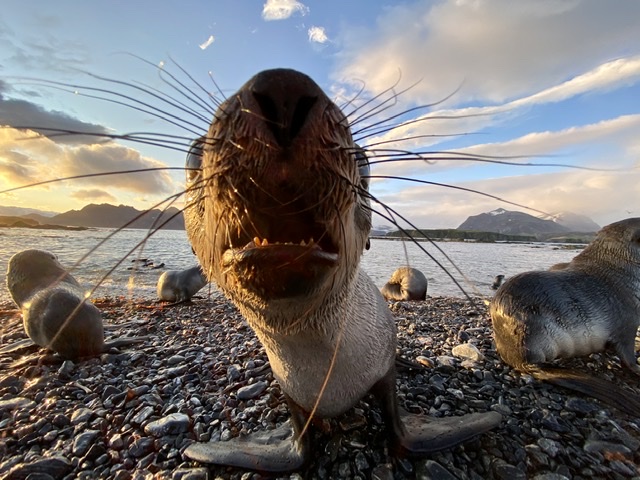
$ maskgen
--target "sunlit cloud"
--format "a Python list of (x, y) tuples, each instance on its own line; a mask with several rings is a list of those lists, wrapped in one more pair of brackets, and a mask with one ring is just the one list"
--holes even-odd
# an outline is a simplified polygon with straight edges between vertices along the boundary
[[(517, 206), (486, 196), (445, 187), (424, 185), (416, 186), (409, 184), (403, 189), (379, 195), (379, 199), (407, 217), (417, 226), (423, 228), (457, 228), (467, 217), (500, 208), (521, 211), (537, 216), (542, 213), (570, 212), (586, 215), (602, 226), (627, 217), (630, 213), (640, 217), (640, 208), (631, 200), (640, 198), (640, 172), (602, 172), (566, 171), (558, 173), (536, 174), (530, 173), (470, 182), (459, 182), (454, 185), (498, 197), (522, 206)], [(376, 210), (383, 211), (380, 206), (374, 206)]]
[(83, 189), (75, 191), (70, 195), (74, 198), (78, 200), (90, 202), (94, 202), (101, 201), (109, 203), (117, 203), (117, 198), (110, 194), (104, 190), (98, 189)]
[(283, 20), (288, 18), (297, 12), (301, 15), (305, 15), (309, 12), (309, 8), (300, 2), (293, 0), (267, 0), (263, 7), (262, 15), (263, 19), (268, 21), (275, 20)]
[(16, 130), (9, 128), (0, 128), (0, 177), (4, 182), (2, 189), (22, 186), (52, 179), (138, 170), (142, 173), (129, 173), (109, 175), (102, 175), (73, 179), (73, 185), (97, 188), (100, 187), (138, 194), (148, 194), (156, 197), (165, 197), (179, 188), (170, 175), (164, 170), (155, 171), (151, 170), (165, 167), (161, 162), (141, 155), (137, 150), (113, 143), (85, 145), (80, 146), (57, 144), (51, 139), (31, 131)]
[(324, 27), (311, 26), (308, 30), (308, 36), (310, 42), (323, 44), (329, 41), (325, 31)]

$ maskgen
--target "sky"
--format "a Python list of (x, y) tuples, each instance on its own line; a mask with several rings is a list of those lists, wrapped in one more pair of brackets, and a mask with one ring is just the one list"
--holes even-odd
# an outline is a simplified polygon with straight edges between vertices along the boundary
[[(154, 116), (125, 106), (145, 97), (135, 86), (161, 90), (183, 99), (162, 80), (172, 73), (192, 92), (208, 92), (219, 97), (231, 94), (253, 75), (266, 68), (291, 67), (310, 75), (344, 111), (360, 106), (350, 119), (378, 104), (373, 117), (355, 123), (353, 131), (422, 105), (386, 124), (395, 127), (360, 140), (370, 148), (437, 153), (437, 161), (401, 161), (372, 164), (371, 193), (422, 228), (455, 228), (470, 216), (500, 208), (533, 213), (567, 211), (586, 215), (602, 226), (640, 213), (640, 2), (623, 0), (465, 0), (379, 1), (212, 0), (112, 2), (3, 0), (0, 26), (0, 191), (51, 179), (109, 171), (184, 166), (184, 152), (131, 142), (109, 141), (103, 135), (128, 132), (158, 132), (184, 136), (186, 132)], [(0, 193), (0, 206), (14, 206), (61, 212), (93, 203), (127, 204), (143, 210), (184, 189), (184, 172), (159, 170), (152, 173), (94, 177), (71, 180)], [(481, 155), (518, 164), (509, 166), (463, 159), (463, 155)], [(35, 127), (53, 127), (99, 135), (59, 136)], [(119, 104), (92, 97), (106, 95), (105, 90), (129, 97), (113, 97)], [(171, 108), (148, 96), (144, 101), (166, 110)], [(410, 177), (414, 182), (376, 178), (384, 176)], [(203, 106), (190, 106), (191, 110), (210, 116)], [(376, 216), (374, 225), (388, 223)]]

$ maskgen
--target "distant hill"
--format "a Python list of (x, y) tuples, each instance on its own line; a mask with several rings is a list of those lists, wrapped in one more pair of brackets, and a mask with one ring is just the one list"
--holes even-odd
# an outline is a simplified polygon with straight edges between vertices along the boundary
[(73, 210), (60, 214), (48, 219), (48, 223), (62, 225), (92, 227), (115, 228), (122, 227), (127, 223), (126, 228), (141, 228), (146, 229), (154, 227), (159, 227), (176, 230), (185, 228), (183, 215), (177, 208), (171, 207), (164, 211), (157, 209), (149, 211), (141, 211), (129, 206), (122, 205), (116, 206), (108, 204), (90, 204), (79, 210)]
[[(490, 212), (468, 217), (457, 229), (464, 230), (492, 232), (510, 235), (532, 235), (539, 239), (546, 239), (551, 237), (560, 238), (567, 238), (567, 234), (577, 233), (588, 234), (598, 231), (600, 227), (587, 217), (567, 212), (561, 213), (545, 218), (541, 218), (522, 212), (510, 211), (500, 208)], [(590, 238), (590, 236), (581, 235), (575, 238)]]
[[(32, 209), (22, 209), (18, 207), (0, 207), (0, 227), (54, 228), (58, 226), (71, 227), (77, 227), (118, 228), (126, 225), (126, 228), (139, 228), (146, 229), (157, 227), (168, 229), (181, 230), (185, 229), (183, 213), (173, 206), (164, 211), (157, 209), (149, 211), (141, 211), (129, 206), (122, 205), (116, 206), (108, 204), (90, 204), (79, 210), (71, 210), (67, 212), (49, 216), (49, 212), (44, 212)], [(28, 211), (22, 215), (16, 215), (2, 214), (3, 211)]]
[(50, 217), (60, 212), (44, 211), (30, 208), (11, 206), (4, 206), (0, 205), (0, 216), (17, 216), (24, 217), (31, 216), (31, 214), (36, 214), (43, 217)]
[(572, 232), (597, 232), (601, 227), (588, 217), (584, 215), (581, 215), (570, 212), (559, 212), (546, 216), (539, 217), (545, 220), (550, 220), (560, 225), (565, 227)]

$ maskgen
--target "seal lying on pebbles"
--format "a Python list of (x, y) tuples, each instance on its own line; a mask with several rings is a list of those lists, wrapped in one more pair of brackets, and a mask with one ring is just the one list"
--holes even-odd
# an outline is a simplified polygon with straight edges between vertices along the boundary
[[(418, 454), (448, 448), (499, 425), (502, 416), (496, 412), (478, 413), (457, 417), (433, 418), (416, 415), (400, 416), (395, 389), (396, 326), (386, 303), (370, 278), (358, 266), (372, 224), (368, 195), (368, 162), (362, 150), (353, 142), (348, 122), (341, 111), (308, 76), (293, 70), (277, 69), (258, 73), (219, 107), (206, 137), (196, 141), (196, 147), (202, 149), (201, 169), (188, 171), (188, 203), (195, 205), (185, 211), (187, 230), (193, 248), (204, 269), (237, 306), (266, 349), (273, 373), (288, 400), (292, 425), (223, 442), (194, 443), (183, 452), (192, 460), (276, 472), (298, 469), (309, 459), (311, 447), (306, 425), (313, 417), (334, 417), (346, 411), (371, 392), (381, 404), (392, 446), (398, 452)], [(188, 156), (188, 167), (198, 166), (193, 155)]]
[(73, 276), (67, 272), (54, 255), (45, 251), (30, 249), (14, 254), (9, 262), (7, 273), (7, 287), (14, 301), (22, 311), (25, 332), (37, 345), (51, 349), (64, 358), (72, 359), (100, 354), (114, 347), (119, 347), (142, 341), (145, 338), (118, 339), (105, 343), (101, 313), (87, 298), (83, 289)]
[(421, 271), (415, 268), (404, 266), (395, 270), (389, 280), (381, 290), (382, 296), (387, 300), (426, 300), (426, 295), (428, 282), (427, 279)]
[(208, 283), (208, 280), (202, 271), (199, 265), (183, 270), (170, 270), (162, 273), (158, 280), (157, 287), (157, 294), (160, 299), (171, 302), (182, 302), (190, 300), (194, 295)]
[(539, 364), (562, 358), (574, 357), (599, 352), (610, 345), (620, 357), (623, 366), (640, 376), (640, 367), (636, 362), (634, 341), (640, 321), (640, 218), (629, 218), (604, 227), (587, 247), (569, 263), (543, 271), (526, 272), (512, 277), (499, 289), (491, 302), (490, 310), (498, 352), (504, 361), (518, 370), (528, 372), (538, 378), (585, 393), (633, 414), (640, 415), (640, 398), (620, 389), (609, 383), (578, 372), (546, 368)]

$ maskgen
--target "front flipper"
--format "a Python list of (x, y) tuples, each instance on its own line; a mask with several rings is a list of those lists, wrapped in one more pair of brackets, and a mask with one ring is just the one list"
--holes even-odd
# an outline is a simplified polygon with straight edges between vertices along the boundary
[(400, 414), (395, 387), (395, 368), (392, 368), (387, 375), (374, 385), (371, 392), (380, 402), (387, 427), (392, 435), (393, 446), (401, 453), (416, 455), (435, 452), (452, 447), (498, 426), (503, 418), (498, 412), (474, 413), (461, 416), (436, 418), (406, 413)]
[(193, 460), (204, 463), (223, 465), (267, 472), (286, 472), (296, 470), (302, 467), (308, 459), (309, 445), (309, 435), (306, 431), (300, 439), (300, 435), (307, 416), (293, 401), (287, 401), (293, 417), (275, 430), (254, 433), (243, 437), (236, 437), (226, 441), (222, 441), (203, 443), (194, 443), (185, 449), (184, 455)]
[(497, 427), (502, 422), (502, 416), (496, 412), (466, 414), (462, 416), (437, 418), (405, 413), (401, 415), (400, 420), (405, 430), (396, 441), (398, 446), (405, 452), (409, 454), (421, 454), (434, 452), (455, 446), (478, 435)]

